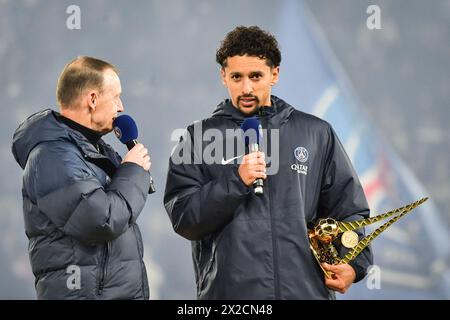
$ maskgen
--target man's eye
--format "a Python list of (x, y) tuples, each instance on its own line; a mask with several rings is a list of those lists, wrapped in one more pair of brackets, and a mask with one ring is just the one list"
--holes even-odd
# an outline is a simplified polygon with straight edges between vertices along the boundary
[(240, 78), (240, 76), (238, 75), (233, 75), (230, 77), (234, 80), (239, 80)]
[(253, 79), (257, 80), (261, 78), (261, 75), (259, 74), (254, 74), (256, 75), (252, 75), (251, 78), (252, 79)]

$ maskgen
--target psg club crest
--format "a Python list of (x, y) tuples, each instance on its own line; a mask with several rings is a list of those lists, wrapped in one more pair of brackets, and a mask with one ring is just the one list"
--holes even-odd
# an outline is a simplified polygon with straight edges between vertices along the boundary
[(306, 148), (302, 147), (297, 147), (294, 151), (295, 158), (302, 163), (307, 161), (308, 159), (308, 152)]

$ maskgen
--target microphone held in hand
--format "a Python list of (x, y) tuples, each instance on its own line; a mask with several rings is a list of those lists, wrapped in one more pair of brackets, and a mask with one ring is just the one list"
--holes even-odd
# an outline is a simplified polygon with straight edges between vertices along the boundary
[[(248, 148), (250, 153), (257, 152), (259, 151), (259, 147), (262, 136), (262, 127), (259, 120), (255, 117), (251, 117), (253, 118), (248, 118), (242, 123), (241, 128), (244, 133), (245, 144)], [(253, 181), (254, 193), (258, 195), (263, 195), (263, 179), (259, 178)]]
[[(113, 129), (116, 136), (119, 140), (127, 146), (128, 150), (130, 150), (139, 142), (137, 141), (138, 135), (138, 131), (137, 126), (134, 120), (130, 116), (126, 115), (121, 115), (114, 119), (113, 125)], [(149, 194), (153, 193), (156, 191), (151, 174), (150, 177), (150, 181)]]

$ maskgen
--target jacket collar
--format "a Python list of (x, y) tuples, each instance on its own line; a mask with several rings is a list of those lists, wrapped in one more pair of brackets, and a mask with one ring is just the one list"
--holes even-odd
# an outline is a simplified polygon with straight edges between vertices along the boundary
[(28, 157), (33, 148), (39, 144), (44, 142), (59, 141), (69, 141), (77, 146), (86, 158), (98, 159), (99, 158), (108, 158), (117, 164), (119, 161), (113, 149), (100, 138), (99, 143), (108, 156), (107, 157), (100, 153), (85, 136), (78, 131), (71, 128), (65, 124), (57, 120), (59, 113), (50, 109), (46, 109), (35, 113), (22, 122), (16, 130), (13, 137), (12, 152), (16, 160), (23, 169), (25, 167)]

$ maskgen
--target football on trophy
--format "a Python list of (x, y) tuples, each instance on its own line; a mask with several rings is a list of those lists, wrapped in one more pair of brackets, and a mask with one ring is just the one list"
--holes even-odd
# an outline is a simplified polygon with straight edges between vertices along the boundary
[(327, 218), (325, 219), (321, 219), (315, 227), (314, 230), (315, 234), (319, 240), (327, 244), (331, 242), (335, 239), (338, 234), (339, 230), (338, 231), (338, 226), (335, 220), (331, 218)]

